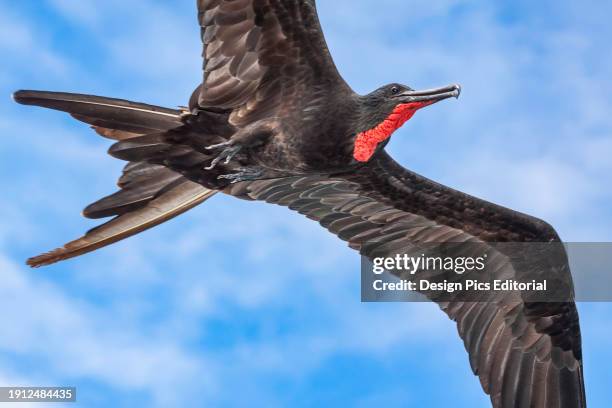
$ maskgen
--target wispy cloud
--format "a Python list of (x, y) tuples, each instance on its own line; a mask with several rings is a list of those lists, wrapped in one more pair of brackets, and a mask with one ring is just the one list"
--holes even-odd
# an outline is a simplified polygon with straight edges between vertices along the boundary
[(145, 389), (154, 394), (159, 393), (160, 402), (165, 398), (164, 393), (171, 387), (186, 387), (185, 378), (197, 378), (198, 388), (205, 391), (208, 375), (205, 371), (207, 365), (201, 356), (196, 356), (181, 347), (180, 343), (172, 342), (162, 339), (152, 339), (125, 319), (119, 311), (100, 309), (77, 297), (68, 297), (65, 292), (54, 284), (41, 279), (2, 256), (0, 262), (3, 279), (1, 309), (15, 311), (4, 315), (4, 322), (11, 328), (0, 341), (0, 348), (6, 356), (30, 355), (53, 369), (46, 374), (69, 381), (81, 377), (98, 379), (115, 387)]
[(0, 6), (0, 51), (9, 59), (10, 63), (3, 63), (0, 69), (1, 75), (0, 85), (8, 85), (10, 80), (16, 81), (16, 71), (9, 69), (9, 66), (20, 65), (19, 76), (25, 71), (31, 75), (43, 75), (53, 77), (66, 77), (73, 68), (69, 61), (52, 48), (49, 42), (45, 40), (46, 36), (44, 30), (25, 20), (22, 15), (17, 14), (9, 5), (4, 4)]
[(113, 0), (105, 2), (65, 0), (51, 0), (57, 11), (90, 35), (98, 47), (104, 50), (99, 62), (106, 67), (106, 71), (120, 81), (127, 76), (131, 78), (137, 77), (130, 87), (132, 98), (144, 98), (153, 103), (169, 104), (173, 105), (186, 104), (190, 94), (202, 77), (201, 44), (199, 37), (199, 30), (193, 4), (174, 4), (170, 7), (162, 3), (146, 0), (136, 0), (128, 2)]

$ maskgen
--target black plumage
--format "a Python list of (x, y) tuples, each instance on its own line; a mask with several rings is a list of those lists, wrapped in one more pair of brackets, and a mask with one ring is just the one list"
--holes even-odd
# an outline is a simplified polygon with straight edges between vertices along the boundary
[[(420, 92), (398, 84), (390, 84), (364, 96), (355, 94), (339, 74), (329, 54), (319, 23), (313, 0), (199, 0), (198, 17), (202, 29), (204, 78), (189, 100), (189, 107), (181, 111), (109, 98), (53, 92), (21, 91), (14, 95), (17, 102), (65, 111), (93, 127), (98, 134), (116, 141), (108, 153), (128, 162), (118, 183), (121, 190), (86, 207), (85, 217), (116, 217), (61, 248), (28, 260), (31, 266), (44, 265), (86, 253), (147, 229), (194, 207), (219, 191), (242, 199), (260, 200), (290, 208), (320, 223), (366, 257), (385, 256), (419, 243), (474, 242), (487, 246), (499, 242), (560, 242), (555, 230), (544, 221), (487, 202), (433, 182), (398, 165), (383, 149), (390, 135), (419, 108), (460, 93), (458, 85)], [(441, 308), (456, 323), (469, 355), (469, 362), (495, 407), (585, 407), (579, 319), (574, 302), (538, 303), (525, 301), (519, 292), (474, 302), (452, 299), (438, 302)], [(493, 259), (498, 276), (521, 276), (525, 274), (571, 276), (565, 254), (531, 262), (514, 262), (501, 255)], [(438, 300), (433, 293), (424, 293), (433, 300)]]

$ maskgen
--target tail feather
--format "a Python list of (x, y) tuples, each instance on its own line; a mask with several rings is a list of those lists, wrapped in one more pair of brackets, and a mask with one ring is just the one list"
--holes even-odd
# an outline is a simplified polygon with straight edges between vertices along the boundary
[(83, 215), (88, 218), (102, 218), (122, 214), (144, 206), (150, 201), (157, 197), (167, 189), (172, 187), (176, 184), (185, 181), (184, 177), (173, 171), (163, 167), (149, 167), (151, 170), (140, 175), (124, 185), (120, 190), (89, 205), (83, 211)]
[(172, 156), (187, 154), (194, 150), (190, 146), (178, 144), (172, 144), (167, 141), (165, 132), (159, 132), (135, 137), (120, 141), (112, 145), (108, 152), (112, 156), (121, 160), (132, 161), (141, 161), (145, 160), (152, 161), (158, 161), (166, 159)]
[[(185, 126), (171, 130), (124, 139), (117, 142), (110, 147), (108, 153), (112, 156), (119, 159), (132, 162), (145, 162), (166, 166), (182, 174), (200, 175), (202, 169), (209, 165), (214, 155), (203, 147), (194, 148), (186, 134)], [(213, 189), (218, 181), (216, 172), (208, 172), (202, 182)]]
[(80, 121), (91, 125), (94, 130), (97, 128), (103, 128), (116, 131), (119, 131), (142, 135), (161, 130), (158, 125), (150, 125), (150, 127), (145, 127), (132, 124), (127, 124), (117, 120), (113, 121), (109, 120), (103, 120), (77, 114), (71, 114), (72, 117)]
[(124, 140), (132, 138), (143, 135), (143, 133), (137, 133), (133, 132), (107, 128), (102, 127), (93, 125), (92, 128), (99, 135), (112, 140)]
[(82, 237), (66, 244), (62, 247), (27, 260), (27, 264), (32, 267), (39, 267), (78, 256), (106, 246), (160, 224), (194, 207), (214, 195), (216, 191), (207, 189), (200, 185), (187, 180), (184, 181), (148, 203), (143, 207), (119, 216), (89, 231)]
[(145, 162), (129, 162), (124, 168), (122, 174), (117, 181), (117, 185), (121, 188), (125, 188), (133, 184), (137, 184), (140, 180), (152, 177), (157, 177), (157, 172), (162, 173), (169, 170), (165, 167), (160, 165), (152, 164)]
[(77, 119), (95, 126), (111, 129), (128, 131), (141, 134), (171, 129), (181, 125), (180, 111), (141, 103), (137, 103), (121, 99), (109, 98), (90, 95), (57, 92), (22, 90), (14, 93), (13, 97), (16, 102), (27, 105), (34, 105), (67, 112)]
[(40, 106), (67, 112), (77, 119), (89, 124), (99, 135), (124, 143), (114, 145), (110, 152), (118, 157), (129, 161), (117, 183), (121, 190), (86, 207), (83, 212), (86, 217), (93, 218), (116, 216), (111, 220), (89, 231), (82, 237), (48, 253), (30, 259), (26, 262), (33, 267), (46, 265), (83, 254), (108, 245), (157, 225), (186, 211), (210, 197), (217, 192), (190, 180), (165, 166), (177, 162), (184, 166), (200, 166), (207, 157), (196, 152), (190, 147), (165, 139), (176, 128), (184, 129), (180, 111), (176, 110), (118, 99), (87, 95), (55, 92), (33, 91), (18, 91), (13, 96), (16, 101), (23, 104)]

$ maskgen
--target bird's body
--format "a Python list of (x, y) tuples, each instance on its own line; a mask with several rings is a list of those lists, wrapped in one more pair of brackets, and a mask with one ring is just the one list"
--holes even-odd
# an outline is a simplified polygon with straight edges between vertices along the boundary
[[(368, 258), (408, 251), (416, 243), (472, 242), (489, 247), (498, 242), (560, 242), (555, 230), (543, 221), (450, 189), (401, 167), (383, 150), (393, 132), (419, 109), (446, 98), (459, 96), (460, 88), (456, 85), (419, 92), (397, 83), (384, 86), (366, 95), (356, 95), (340, 76), (326, 47), (313, 0), (198, 0), (198, 9), (204, 47), (204, 78), (190, 99), (189, 108), (182, 111), (115, 99), (85, 95), (21, 90), (14, 95), (17, 102), (62, 110), (93, 126), (98, 134), (116, 141), (108, 153), (128, 162), (118, 183), (121, 190), (86, 207), (84, 215), (91, 218), (115, 217), (63, 247), (28, 260), (30, 266), (40, 266), (81, 255), (153, 227), (196, 206), (218, 192), (249, 200), (260, 200), (285, 206), (312, 218)], [(453, 300), (438, 303), (444, 312), (455, 321), (470, 357), (470, 364), (495, 407), (585, 407), (580, 334), (577, 312), (572, 297), (562, 302), (527, 302), (519, 292), (472, 302)], [(558, 256), (520, 264), (502, 256), (496, 258), (496, 270), (514, 276), (555, 274), (571, 282), (567, 258), (563, 250)]]
[[(354, 140), (356, 134), (352, 128), (359, 115), (358, 96), (347, 92), (340, 95), (334, 94), (333, 90), (328, 90), (328, 97), (311, 100), (305, 100), (291, 110), (279, 112), (279, 117), (267, 117), (253, 124), (254, 130), (265, 129), (255, 140), (252, 146), (237, 155), (237, 159), (241, 159), (245, 162), (289, 175), (334, 170), (345, 170), (356, 164), (352, 157)], [(187, 119), (188, 124), (193, 120), (196, 124), (203, 111), (197, 110), (193, 116)], [(330, 118), (325, 121), (320, 118)], [(207, 128), (206, 122), (202, 127)]]

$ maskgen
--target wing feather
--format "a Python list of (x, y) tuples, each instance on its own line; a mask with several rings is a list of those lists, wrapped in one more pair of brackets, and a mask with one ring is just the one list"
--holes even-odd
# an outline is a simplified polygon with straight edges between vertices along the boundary
[[(558, 237), (552, 228), (542, 221), (455, 191), (426, 179), (399, 166), (386, 153), (381, 152), (362, 168), (352, 174), (299, 176), (281, 179), (238, 183), (227, 188), (224, 192), (240, 197), (284, 205), (315, 220), (367, 257), (386, 256), (402, 251), (410, 251), (417, 243), (440, 242), (473, 242), (485, 245), (512, 238), (517, 241), (538, 242), (558, 241)], [(536, 304), (525, 302), (519, 292), (490, 292), (478, 302), (466, 302), (458, 298), (440, 302), (440, 307), (457, 325), (460, 336), (464, 341), (472, 369), (479, 377), (483, 388), (490, 396), (494, 407), (537, 406), (578, 408), (585, 406), (580, 334), (577, 311), (574, 302), (565, 302)], [(510, 278), (525, 274), (529, 265), (517, 263), (496, 251), (487, 261), (495, 278)], [(556, 273), (561, 277), (570, 277), (566, 256), (562, 256), (558, 259), (534, 263), (540, 275)], [(424, 293), (435, 301), (439, 295)]]
[(303, 0), (280, 1), (276, 0), (198, 0), (198, 7), (204, 58), (204, 74), (202, 87), (196, 90), (198, 108), (232, 109), (231, 124), (244, 125), (267, 115), (274, 115), (276, 111), (296, 106), (307, 93), (314, 92), (316, 88), (348, 87), (339, 74), (328, 50), (319, 22), (314, 2)]

